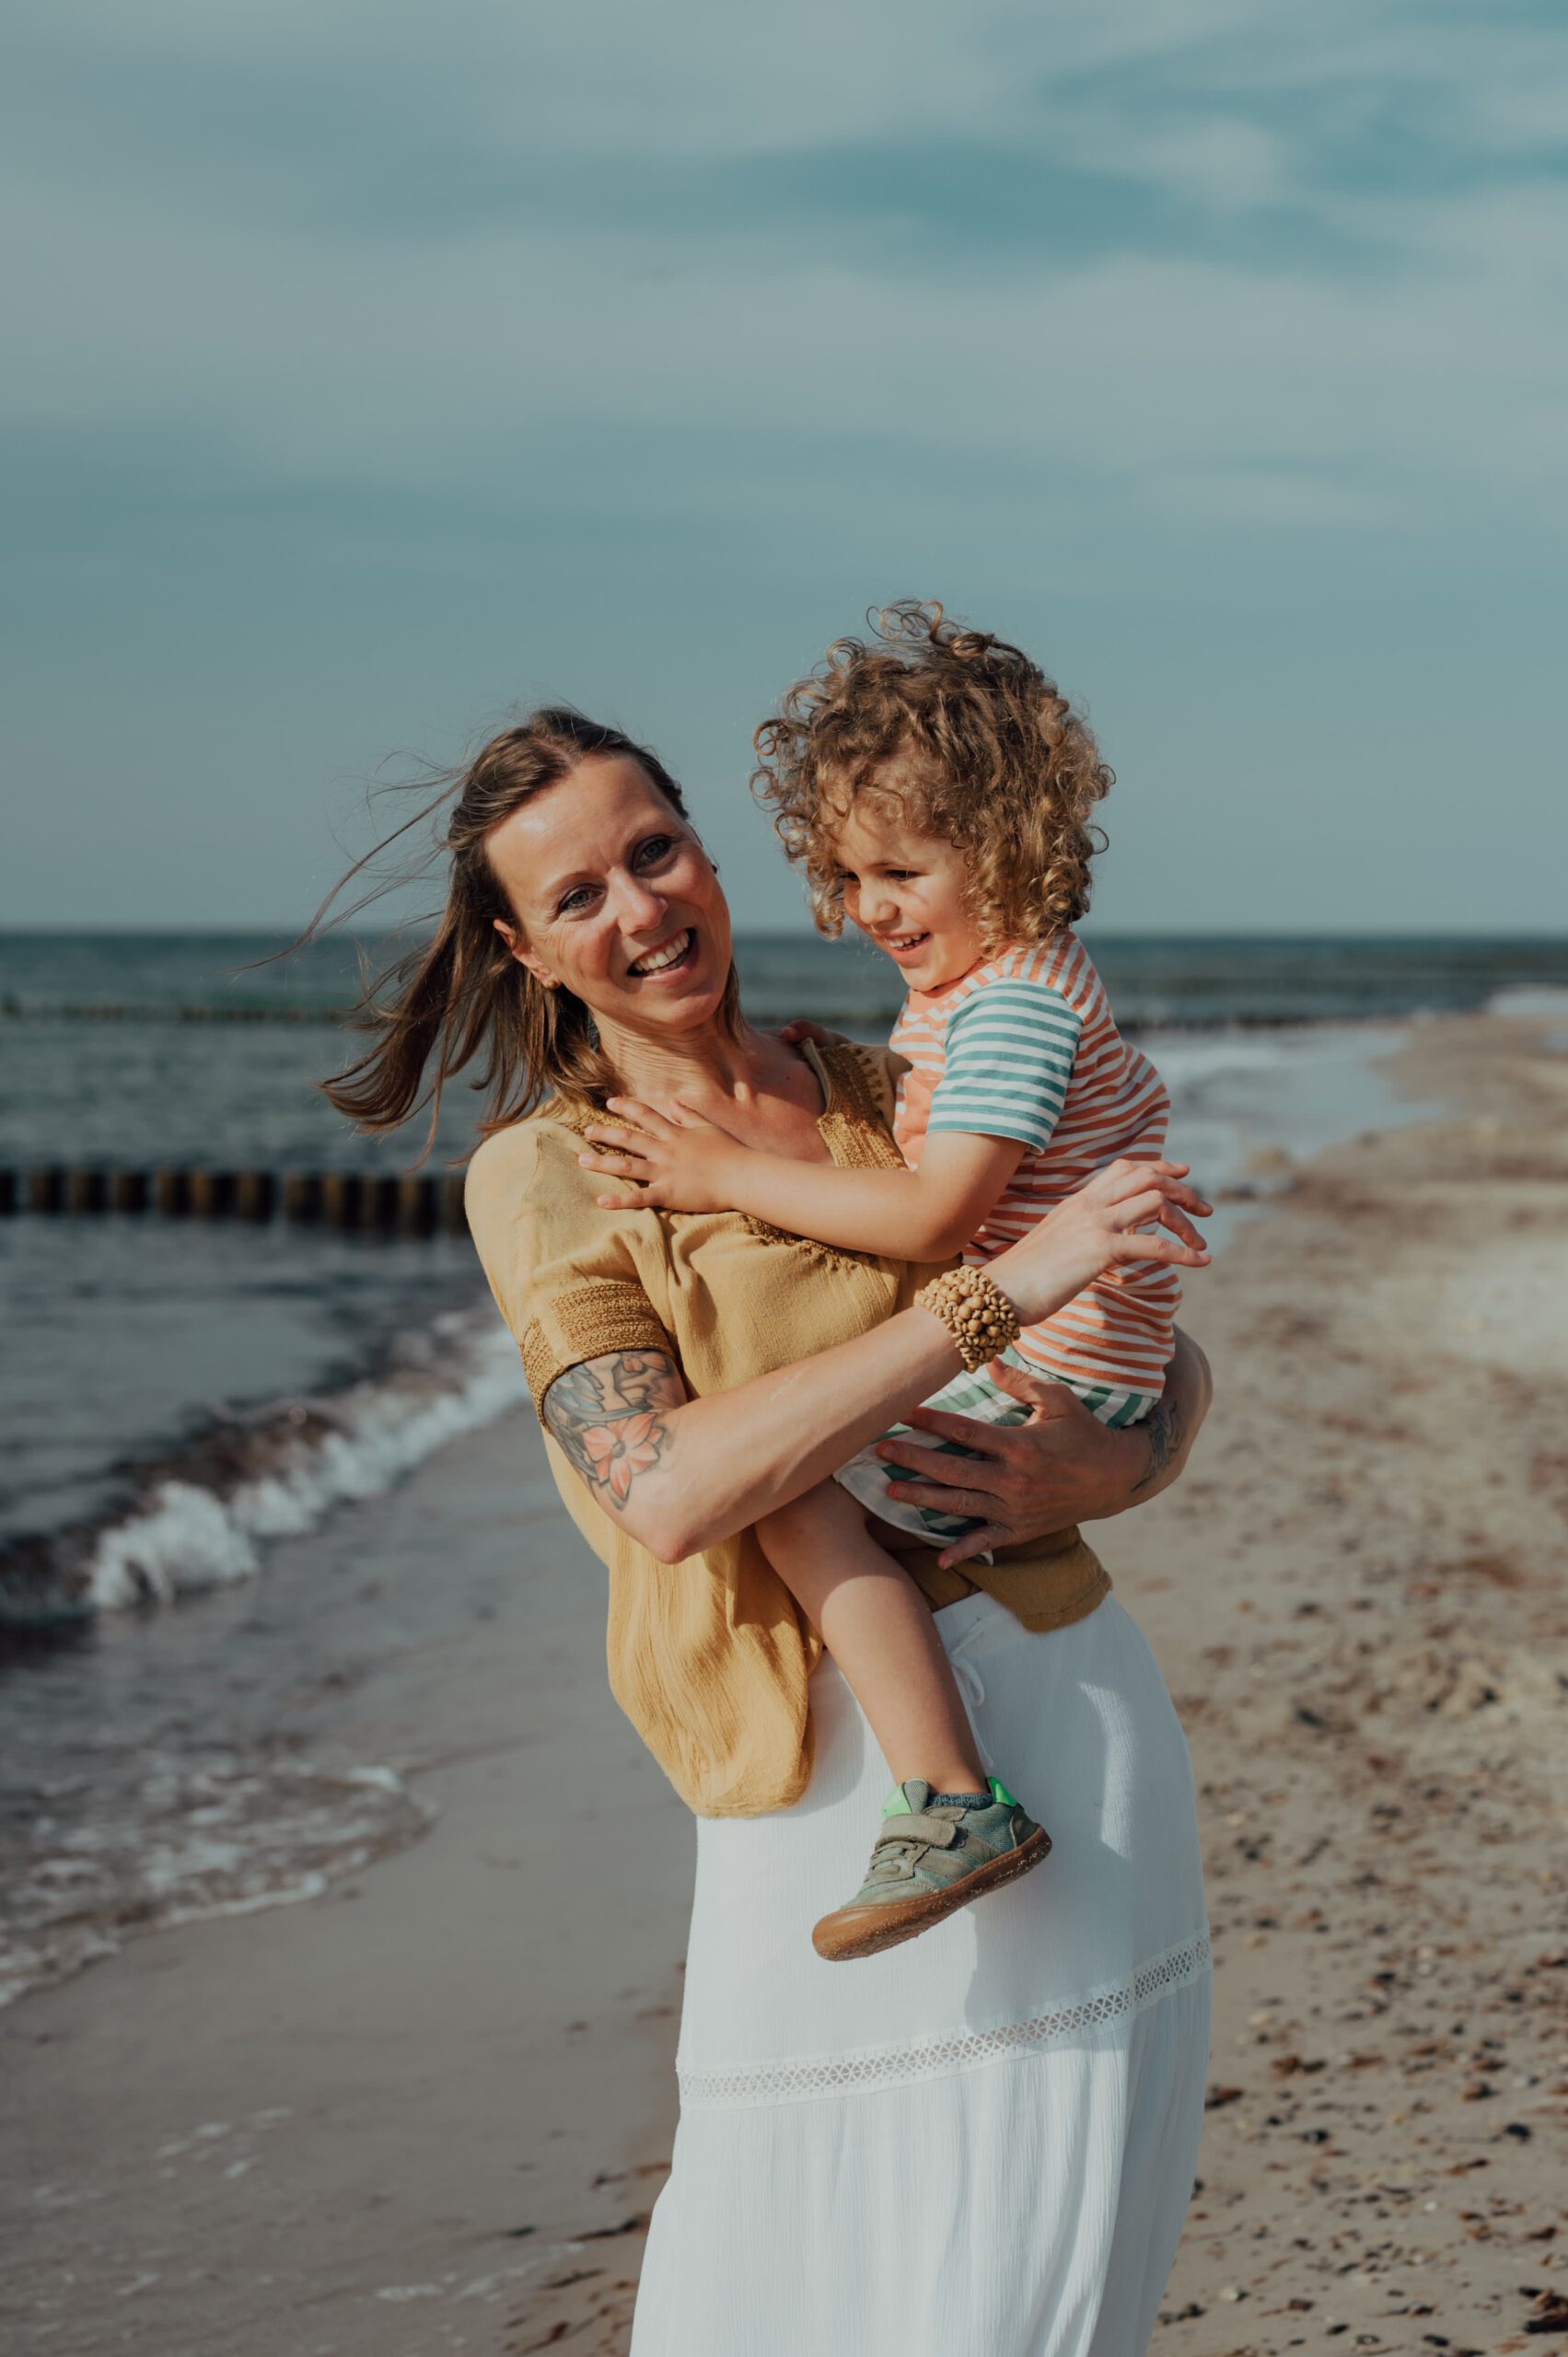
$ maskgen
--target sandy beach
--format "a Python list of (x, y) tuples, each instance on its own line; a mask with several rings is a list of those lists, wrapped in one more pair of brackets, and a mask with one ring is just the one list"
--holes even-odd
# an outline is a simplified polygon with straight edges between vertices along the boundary
[[(1567, 2327), (1568, 1937), (1562, 1863), (1568, 1472), (1568, 1057), (1551, 1022), (1458, 1016), (1415, 1027), (1390, 1075), (1406, 1099), (1447, 1109), (1323, 1155), (1246, 1223), (1191, 1298), (1187, 1321), (1213, 1357), (1219, 1400), (1189, 1477), (1167, 1497), (1097, 1533), (1120, 1593), (1154, 1641), (1189, 1733), (1199, 1782), (1218, 1967), (1210, 2119), (1194, 2204), (1156, 2346), (1170, 2357), (1268, 2357), (1291, 2348), (1501, 2353)], [(339, 1513), (325, 1532), (276, 1551), (267, 1579), (376, 1579), (388, 1624), (458, 1556), (482, 1568), (481, 1604), (378, 1650), (361, 1677), (298, 1694), (299, 1736), (325, 1763), (393, 1768), (434, 1815), (424, 1833), (310, 1904), (161, 1931), (0, 2014), (2, 2341), (16, 2357), (371, 2357), (623, 2351), (643, 2231), (668, 2155), (691, 1828), (605, 1690), (600, 1574), (552, 1499), (532, 1426), (517, 1416), (456, 1443), (391, 1496)], [(561, 1819), (591, 1837), (613, 1873), (561, 1877)]]

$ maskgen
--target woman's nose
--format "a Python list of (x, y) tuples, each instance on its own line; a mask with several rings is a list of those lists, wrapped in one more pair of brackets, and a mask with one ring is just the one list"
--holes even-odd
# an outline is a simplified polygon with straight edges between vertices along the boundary
[(627, 874), (620, 879), (615, 898), (615, 914), (622, 927), (630, 931), (644, 931), (659, 921), (668, 905), (665, 897), (653, 889), (640, 877)]

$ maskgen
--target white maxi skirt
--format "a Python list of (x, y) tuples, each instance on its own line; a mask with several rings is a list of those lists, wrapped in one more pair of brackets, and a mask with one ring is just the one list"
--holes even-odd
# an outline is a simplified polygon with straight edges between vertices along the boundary
[(798, 1805), (763, 1818), (700, 1820), (696, 1889), (678, 2063), (682, 2102), (671, 2175), (652, 2216), (631, 2357), (1143, 2357), (1176, 2248), (1198, 2154), (1208, 2047), (1210, 1966), (1191, 1765), (1183, 1735), (1147, 1642), (1114, 1597), (1064, 1631), (1031, 1635), (997, 1602), (975, 1595), (936, 1618), (989, 1764), (1052, 1834), (1054, 1851), (1035, 1872), (914, 1941), (869, 1960), (826, 1965), (809, 1945), (812, 1922), (860, 1885), (889, 1776), (864, 1716), (830, 1662), (813, 1677), (816, 1772)]

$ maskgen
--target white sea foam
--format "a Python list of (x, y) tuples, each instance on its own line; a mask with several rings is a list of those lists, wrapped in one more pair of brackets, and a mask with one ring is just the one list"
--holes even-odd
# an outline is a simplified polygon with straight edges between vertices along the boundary
[(1484, 1011), (1490, 1015), (1550, 1021), (1568, 1020), (1568, 988), (1548, 985), (1510, 987), (1497, 993), (1488, 1001)]
[(378, 1495), (443, 1445), (520, 1406), (526, 1395), (515, 1344), (489, 1314), (449, 1314), (436, 1324), (434, 1352), (424, 1365), (352, 1386), (326, 1401), (292, 1411), (299, 1429), (282, 1418), (267, 1469), (229, 1486), (208, 1487), (184, 1477), (155, 1481), (145, 1499), (98, 1534), (87, 1565), (87, 1594), (99, 1609), (168, 1600), (254, 1574), (264, 1542), (303, 1534), (338, 1503)]
[[(259, 1759), (208, 1749), (193, 1757), (168, 1749), (123, 1760), (123, 1774), (103, 1777), (88, 1815), (78, 1814), (73, 1794), (38, 1790), (29, 1821), (10, 1829), (6, 1859), (6, 1920), (0, 1927), (0, 2006), (115, 1952), (125, 1935), (215, 1918), (241, 1916), (317, 1898), (333, 1883), (418, 1837), (435, 1817), (434, 1806), (384, 1764), (322, 1769), (308, 1759)], [(224, 2132), (211, 2125), (197, 2136)]]

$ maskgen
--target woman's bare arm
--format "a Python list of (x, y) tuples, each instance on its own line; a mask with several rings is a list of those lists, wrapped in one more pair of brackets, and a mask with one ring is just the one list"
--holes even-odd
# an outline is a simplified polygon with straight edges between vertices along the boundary
[(927, 1312), (911, 1308), (864, 1335), (805, 1361), (707, 1399), (689, 1399), (679, 1371), (667, 1353), (644, 1351), (612, 1353), (571, 1368), (550, 1387), (543, 1402), (543, 1420), (600, 1504), (662, 1562), (675, 1562), (697, 1553), (800, 1495), (959, 1371), (960, 1356), (945, 1325)]

